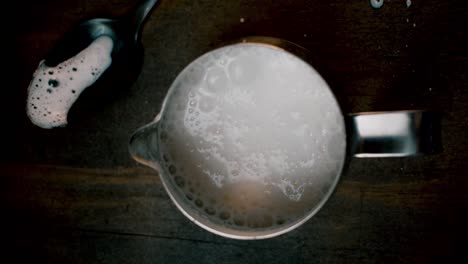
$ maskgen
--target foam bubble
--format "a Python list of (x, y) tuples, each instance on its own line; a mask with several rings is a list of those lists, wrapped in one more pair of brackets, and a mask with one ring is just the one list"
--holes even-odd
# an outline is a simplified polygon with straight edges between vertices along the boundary
[(216, 209), (210, 206), (211, 207), (207, 207), (206, 206), (205, 211), (208, 215), (212, 215), (216, 214)]
[(186, 193), (186, 198), (191, 201), (194, 199), (193, 194), (189, 193)]
[(175, 176), (175, 181), (176, 185), (182, 188), (185, 186), (185, 180), (180, 176)]
[(245, 225), (245, 221), (243, 217), (239, 216), (235, 216), (233, 220), (234, 224), (238, 226), (243, 226)]
[(231, 61), (228, 66), (227, 71), (228, 69), (229, 78), (234, 82), (238, 84), (246, 84), (252, 82), (260, 73), (261, 67), (258, 66), (258, 61), (248, 55), (244, 55)]
[(278, 225), (282, 225), (286, 223), (286, 220), (283, 218), (279, 216), (276, 218), (276, 224)]
[(210, 92), (218, 92), (219, 94), (219, 90), (225, 88), (229, 81), (226, 74), (224, 69), (219, 67), (214, 67), (210, 69), (209, 69), (206, 75), (206, 79), (207, 79), (206, 83), (207, 87)]
[(195, 200), (195, 204), (197, 207), (201, 207), (199, 208), (203, 207), (203, 203), (204, 204), (202, 200), (198, 199)]
[(175, 166), (174, 165), (170, 165), (169, 168), (169, 173), (171, 174), (175, 174), (177, 170)]
[(231, 216), (229, 212), (227, 211), (224, 211), (220, 212), (219, 216), (221, 220), (228, 220)]
[[(111, 64), (111, 54), (113, 47), (113, 43), (112, 39), (106, 36), (101, 36), (95, 40), (85, 49), (73, 57), (59, 64), (55, 67), (49, 67), (45, 65), (44, 61), (41, 61), (35, 72), (28, 88), (27, 107), (27, 114), (33, 124), (43, 128), (51, 128), (59, 126), (65, 126), (67, 123), (67, 115), (69, 110), (84, 89), (92, 85)], [(35, 101), (34, 107), (29, 103)]]

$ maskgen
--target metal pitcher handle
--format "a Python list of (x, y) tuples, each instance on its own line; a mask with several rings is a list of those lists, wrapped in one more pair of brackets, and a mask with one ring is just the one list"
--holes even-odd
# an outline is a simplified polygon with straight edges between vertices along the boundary
[(432, 154), (442, 151), (440, 121), (440, 114), (433, 112), (421, 110), (413, 111), (368, 112), (350, 114), (346, 119), (349, 138), (348, 145), (349, 149), (349, 153), (353, 156), (362, 158), (367, 157), (403, 157), (424, 154)]

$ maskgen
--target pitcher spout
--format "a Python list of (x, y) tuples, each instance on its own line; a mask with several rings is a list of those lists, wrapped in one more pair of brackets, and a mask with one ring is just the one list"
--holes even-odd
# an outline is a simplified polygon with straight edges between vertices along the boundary
[(131, 137), (129, 143), (129, 152), (133, 159), (140, 163), (153, 168), (159, 170), (160, 166), (159, 163), (160, 159), (159, 148), (159, 140), (158, 131), (159, 121), (153, 121), (153, 122), (138, 129)]

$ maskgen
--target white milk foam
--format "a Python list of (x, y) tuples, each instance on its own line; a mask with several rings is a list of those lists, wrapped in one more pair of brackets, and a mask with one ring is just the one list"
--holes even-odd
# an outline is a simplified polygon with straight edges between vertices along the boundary
[[(174, 82), (162, 112), (160, 124), (160, 150), (164, 160), (163, 167), (175, 177), (175, 182), (195, 204), (209, 214), (217, 214), (223, 220), (230, 219), (234, 224), (261, 227), (270, 226), (275, 221), (280, 224), (287, 222), (287, 218), (305, 214), (322, 200), (340, 173), (345, 159), (345, 128), (342, 114), (334, 97), (325, 82), (313, 68), (295, 56), (274, 47), (243, 43), (221, 48), (199, 58), (185, 69)], [(290, 212), (276, 212), (276, 207), (289, 208)]]
[(33, 75), (33, 78), (28, 88), (27, 107), (27, 114), (31, 121), (36, 125), (43, 128), (51, 128), (59, 126), (65, 126), (67, 123), (67, 115), (70, 108), (77, 99), (83, 90), (93, 84), (110, 65), (112, 61), (111, 54), (113, 47), (113, 40), (107, 36), (101, 36), (92, 42), (87, 48), (83, 50), (75, 56), (59, 64), (55, 67), (47, 67), (42, 60)]

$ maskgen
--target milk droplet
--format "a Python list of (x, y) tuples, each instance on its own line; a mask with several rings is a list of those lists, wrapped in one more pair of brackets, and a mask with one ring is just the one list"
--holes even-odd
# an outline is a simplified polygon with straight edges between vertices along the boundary
[(381, 8), (383, 6), (384, 2), (384, 0), (370, 0), (370, 3), (373, 8)]

